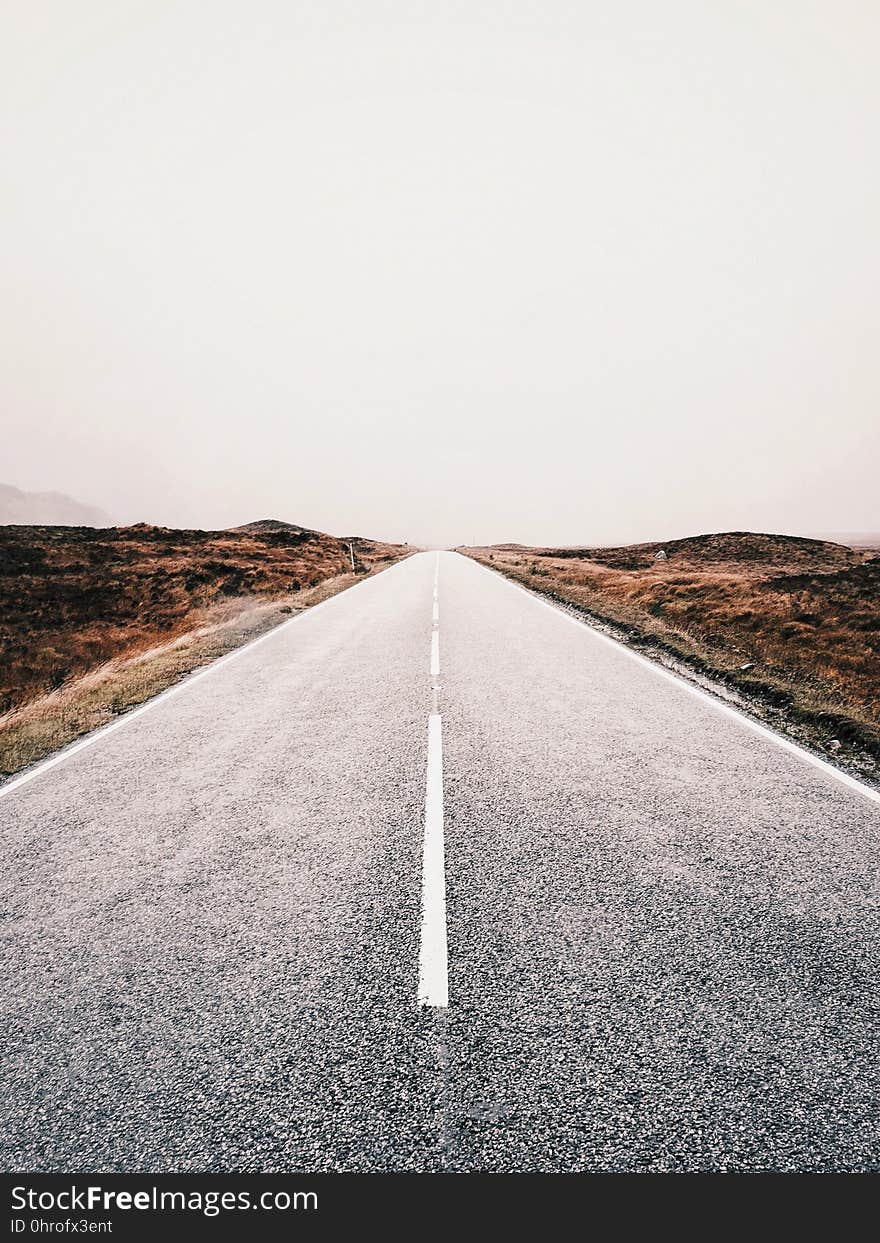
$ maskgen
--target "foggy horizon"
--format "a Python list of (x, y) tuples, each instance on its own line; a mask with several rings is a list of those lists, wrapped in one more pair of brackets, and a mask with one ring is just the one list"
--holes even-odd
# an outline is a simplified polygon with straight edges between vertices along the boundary
[[(325, 530), (324, 534), (345, 538), (359, 537), (408, 544), (413, 547), (436, 550), (467, 546), (515, 545), (520, 544), (530, 547), (573, 547), (586, 546), (611, 547), (616, 544), (669, 543), (692, 536), (732, 533), (730, 528), (706, 528), (700, 530), (656, 531), (624, 541), (548, 541), (543, 543), (526, 539), (498, 538), (494, 540), (464, 540), (454, 544), (412, 539), (405, 533), (379, 533), (356, 530)], [(105, 526), (125, 528), (140, 523), (176, 530), (184, 529), (210, 531), (234, 530), (252, 522), (277, 520), (309, 529), (309, 525), (289, 516), (270, 514), (242, 518), (223, 527), (212, 527), (197, 523), (184, 527), (155, 523), (149, 518), (134, 519), (126, 523), (116, 521), (112, 514), (104, 512), (102, 520), (73, 517), (70, 513), (63, 517), (11, 518), (3, 515), (2, 504), (4, 490), (9, 487), (0, 479), (0, 527), (6, 522), (27, 525), (91, 526), (98, 528)], [(880, 543), (880, 530), (838, 530), (787, 530), (766, 531), (762, 533), (822, 540), (846, 544), (853, 540)], [(32, 501), (43, 499), (50, 508), (49, 502), (72, 502), (75, 508), (92, 509), (82, 498), (75, 498), (59, 491), (43, 492), (21, 490), (22, 497)], [(757, 528), (742, 528), (742, 530), (760, 534)]]
[(255, 5), (182, 3), (87, 1), (9, 6), (0, 56), (3, 167), (0, 352), (4, 434), (0, 482), (29, 491), (58, 491), (105, 510), (115, 522), (217, 529), (271, 517), (330, 532), (436, 546), (508, 541), (537, 545), (620, 544), (734, 529), (809, 535), (877, 531), (880, 365), (872, 336), (880, 315), (880, 177), (875, 152), (880, 93), (875, 66), (880, 10), (863, 3), (697, 4), (529, 4), (320, 6), (264, 0)]

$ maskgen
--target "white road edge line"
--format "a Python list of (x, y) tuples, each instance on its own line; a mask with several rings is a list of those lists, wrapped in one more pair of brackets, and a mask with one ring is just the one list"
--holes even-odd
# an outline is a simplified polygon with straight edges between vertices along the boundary
[(418, 1002), (420, 1006), (443, 1007), (448, 1006), (448, 962), (447, 939), (442, 757), (442, 727), (440, 713), (431, 713), (428, 720), (428, 743), (422, 873), (422, 915), (419, 966)]
[(842, 784), (880, 805), (880, 793), (790, 740), (761, 724), (741, 711), (706, 692), (678, 675), (628, 647), (621, 642), (590, 625), (589, 621), (575, 616), (554, 604), (541, 598), (519, 584), (509, 579), (499, 571), (492, 571), (474, 561), (479, 568), (495, 574), (504, 584), (524, 594), (537, 605), (549, 609), (557, 616), (569, 622), (609, 645), (679, 688), (709, 704), (718, 711), (731, 718)]
[[(64, 748), (56, 754), (0, 786), (1, 799), (85, 749), (93, 745), (201, 680), (233, 660), (263, 643), (277, 636), (294, 624), (341, 599), (357, 588), (375, 580), (377, 575), (353, 585), (318, 603), (306, 608), (295, 616), (187, 676), (177, 683), (111, 722)], [(397, 568), (396, 564), (382, 573), (390, 572)]]

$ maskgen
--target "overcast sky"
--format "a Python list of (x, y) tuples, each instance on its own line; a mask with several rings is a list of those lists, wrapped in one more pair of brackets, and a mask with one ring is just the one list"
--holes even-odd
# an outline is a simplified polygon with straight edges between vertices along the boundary
[(423, 542), (618, 542), (732, 528), (795, 532), (877, 530), (880, 387), (880, 7), (875, 0), (612, 0), (385, 3), (378, 0), (6, 0), (0, 36), (0, 394), (3, 424), (0, 480), (29, 490), (61, 489), (124, 520), (210, 527), (275, 516), (322, 529)]

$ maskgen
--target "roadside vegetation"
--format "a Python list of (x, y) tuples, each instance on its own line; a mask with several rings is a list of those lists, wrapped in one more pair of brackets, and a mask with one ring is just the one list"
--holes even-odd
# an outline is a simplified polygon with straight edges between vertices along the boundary
[(13, 774), (163, 690), (187, 674), (368, 575), (408, 555), (410, 548), (357, 538), (343, 539), (269, 520), (226, 532), (182, 531), (143, 525), (125, 528), (0, 526), (0, 777)]
[(870, 778), (880, 774), (880, 550), (785, 536), (735, 532), (617, 548), (526, 548), (514, 545), (459, 550), (528, 587), (576, 609), (623, 640), (697, 678), (709, 681), (718, 691), (794, 737)]

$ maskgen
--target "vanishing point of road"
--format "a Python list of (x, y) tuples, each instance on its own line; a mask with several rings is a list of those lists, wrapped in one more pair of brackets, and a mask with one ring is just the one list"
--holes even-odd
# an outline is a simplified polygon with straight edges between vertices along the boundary
[(3, 1168), (34, 1171), (611, 1170), (875, 1170), (880, 1167), (877, 866), (880, 808), (876, 797), (484, 568), (454, 553), (416, 555), (289, 622), (0, 792), (4, 942), (0, 975)]

